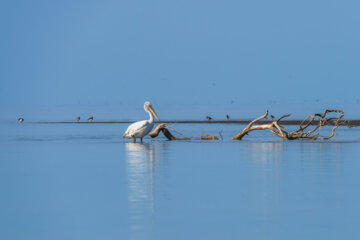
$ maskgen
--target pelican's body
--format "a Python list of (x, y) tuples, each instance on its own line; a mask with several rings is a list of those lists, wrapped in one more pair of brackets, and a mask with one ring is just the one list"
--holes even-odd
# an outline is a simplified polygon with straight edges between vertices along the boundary
[(142, 138), (148, 134), (152, 129), (154, 125), (154, 123), (149, 120), (142, 120), (144, 121), (139, 121), (134, 123), (129, 126), (123, 137), (126, 138)]
[(157, 115), (149, 102), (145, 102), (144, 105), (144, 110), (149, 114), (150, 118), (149, 120), (145, 120), (136, 122), (130, 125), (127, 129), (123, 136), (123, 138), (132, 138), (134, 143), (135, 141), (136, 143), (136, 138), (140, 138), (142, 143), (142, 141), (143, 137), (147, 135), (152, 129), (154, 125), (154, 116), (159, 120), (158, 116)]

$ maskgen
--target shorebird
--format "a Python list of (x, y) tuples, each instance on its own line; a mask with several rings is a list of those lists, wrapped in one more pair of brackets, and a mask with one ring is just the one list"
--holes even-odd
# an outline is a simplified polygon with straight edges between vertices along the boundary
[(80, 117), (76, 117), (76, 121), (79, 122), (80, 121)]
[(272, 115), (270, 115), (271, 120), (273, 120), (275, 117)]
[(88, 121), (91, 122), (93, 121), (94, 117), (92, 116), (88, 118)]
[(226, 115), (226, 119), (229, 120), (230, 118), (230, 116), (228, 115)]
[(210, 121), (211, 119), (212, 121), (212, 117), (208, 116), (206, 116), (206, 119)]
[(23, 124), (24, 118), (18, 118), (18, 120), (21, 124), (22, 122)]
[(154, 115), (158, 121), (160, 121), (152, 106), (150, 102), (145, 102), (144, 105), (144, 109), (149, 115), (149, 120), (145, 120), (136, 122), (131, 124), (127, 129), (123, 136), (123, 138), (132, 138), (133, 142), (136, 142), (136, 138), (140, 138), (141, 143), (143, 141), (143, 137), (147, 135), (152, 129), (154, 125)]

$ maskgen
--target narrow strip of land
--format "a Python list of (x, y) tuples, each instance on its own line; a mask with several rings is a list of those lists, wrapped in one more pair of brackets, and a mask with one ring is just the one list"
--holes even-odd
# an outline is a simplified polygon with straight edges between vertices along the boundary
[[(213, 120), (209, 121), (189, 120), (170, 120), (166, 121), (160, 121), (154, 123), (170, 123), (193, 124), (248, 124), (253, 120), (219, 120), (221, 121)], [(42, 121), (40, 122), (32, 122), (39, 124), (129, 124), (135, 121), (97, 121), (89, 122), (85, 121), (81, 122), (67, 121)], [(360, 126), (360, 120), (339, 120), (340, 125), (351, 126), (351, 127)], [(281, 125), (300, 125), (304, 120), (280, 120)], [(273, 120), (263, 120), (258, 122), (264, 124), (273, 122)], [(318, 125), (319, 121), (313, 121), (310, 125)], [(329, 121), (326, 125), (333, 125), (336, 123), (333, 121)]]

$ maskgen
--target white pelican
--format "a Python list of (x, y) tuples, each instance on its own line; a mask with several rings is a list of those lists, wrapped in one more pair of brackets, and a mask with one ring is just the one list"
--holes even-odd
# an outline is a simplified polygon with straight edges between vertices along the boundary
[(160, 121), (152, 106), (150, 102), (145, 102), (144, 105), (144, 110), (149, 114), (150, 118), (149, 120), (145, 120), (136, 122), (131, 124), (127, 129), (123, 136), (123, 138), (132, 138), (134, 143), (135, 141), (136, 143), (136, 138), (140, 138), (141, 142), (142, 142), (144, 136), (146, 136), (152, 129), (154, 125), (154, 116)]

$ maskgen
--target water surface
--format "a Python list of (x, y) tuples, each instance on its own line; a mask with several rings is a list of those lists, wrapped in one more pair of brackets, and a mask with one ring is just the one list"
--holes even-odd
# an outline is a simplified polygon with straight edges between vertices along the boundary
[[(333, 141), (282, 141), (267, 132), (253, 132), (242, 141), (229, 141), (230, 137), (240, 131), (243, 126), (233, 124), (173, 125), (175, 129), (183, 133), (183, 137), (195, 137), (206, 134), (223, 135), (222, 141), (166, 141), (164, 137), (145, 140), (143, 144), (130, 142), (120, 138), (127, 126), (122, 124), (24, 124), (6, 123), (1, 126), (0, 145), (0, 187), (2, 195), (0, 199), (0, 239), (229, 239), (356, 239), (360, 213), (360, 193), (358, 188), (359, 176), (360, 132), (358, 128), (341, 128)], [(324, 128), (324, 135), (331, 130)]]

